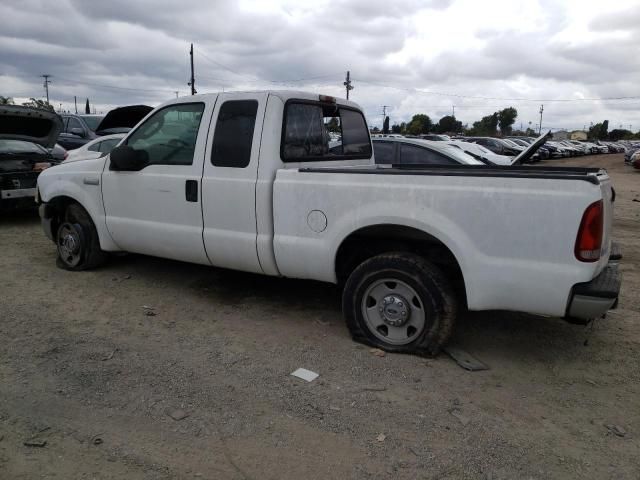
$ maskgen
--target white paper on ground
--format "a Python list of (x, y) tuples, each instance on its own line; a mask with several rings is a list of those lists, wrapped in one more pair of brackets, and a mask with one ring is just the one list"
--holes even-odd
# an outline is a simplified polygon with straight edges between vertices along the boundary
[(302, 379), (308, 382), (310, 382), (316, 379), (319, 375), (319, 374), (309, 370), (302, 368), (298, 368), (298, 369), (291, 373), (291, 375)]

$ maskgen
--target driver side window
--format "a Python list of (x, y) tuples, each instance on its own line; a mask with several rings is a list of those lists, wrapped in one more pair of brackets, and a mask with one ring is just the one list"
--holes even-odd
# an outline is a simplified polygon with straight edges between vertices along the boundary
[(66, 130), (67, 133), (72, 133), (72, 129), (76, 128), (79, 129), (83, 130), (82, 125), (79, 120), (73, 117), (69, 117)]
[(127, 139), (126, 144), (135, 150), (146, 151), (148, 155), (148, 161), (150, 165), (192, 165), (197, 136), (204, 108), (204, 103), (189, 103), (187, 104), (176, 104), (168, 106), (156, 112), (149, 118)]

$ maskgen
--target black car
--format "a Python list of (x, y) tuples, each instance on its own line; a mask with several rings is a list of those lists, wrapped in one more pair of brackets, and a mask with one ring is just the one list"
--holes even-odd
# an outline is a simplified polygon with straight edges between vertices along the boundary
[(95, 115), (63, 114), (63, 129), (58, 138), (58, 144), (68, 150), (78, 148), (91, 141), (99, 136), (117, 133), (126, 133), (151, 111), (153, 108), (145, 105), (134, 105), (117, 108), (110, 111), (105, 115)]
[(0, 211), (35, 207), (35, 196), (38, 176), (41, 171), (55, 164), (59, 163), (48, 149), (53, 148), (62, 126), (62, 120), (56, 113), (46, 110), (28, 107), (11, 105), (0, 106)]

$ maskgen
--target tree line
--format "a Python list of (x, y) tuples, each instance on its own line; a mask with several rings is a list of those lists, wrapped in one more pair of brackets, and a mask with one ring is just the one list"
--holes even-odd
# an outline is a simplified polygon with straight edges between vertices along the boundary
[[(498, 127), (502, 135), (511, 135), (513, 132), (513, 125), (517, 117), (517, 111), (514, 107), (509, 107), (488, 115), (473, 123), (472, 127), (465, 126), (453, 115), (445, 115), (435, 123), (427, 114), (417, 114), (412, 117), (411, 121), (394, 124), (389, 127), (389, 117), (385, 117), (382, 133), (393, 133), (407, 135), (417, 135), (430, 133), (445, 134), (458, 134), (463, 133), (467, 135), (486, 136), (495, 136), (498, 132)], [(380, 132), (380, 128), (374, 127), (373, 132)]]
[[(435, 122), (426, 114), (414, 114), (411, 121), (398, 123), (389, 126), (389, 117), (385, 118), (382, 131), (378, 127), (373, 127), (373, 133), (390, 133), (406, 135), (416, 135), (432, 133), (439, 134), (463, 134), (469, 136), (506, 136), (510, 135), (537, 136), (537, 132), (529, 127), (524, 130), (514, 130), (513, 126), (518, 116), (517, 108), (509, 107), (485, 116), (474, 122), (471, 127), (464, 125), (453, 115), (446, 115)], [(623, 129), (616, 129), (608, 131), (608, 119), (590, 127), (587, 133), (589, 140), (607, 140), (616, 141), (624, 139), (640, 139), (640, 131), (635, 134), (629, 130)]]
[(609, 125), (609, 120), (604, 120), (603, 122), (591, 125), (588, 131), (588, 138), (591, 140), (607, 140), (614, 141), (623, 140), (640, 139), (640, 131), (634, 134), (631, 130), (621, 128), (608, 131)]
[[(32, 97), (28, 101), (21, 104), (23, 106), (38, 108), (54, 111), (54, 107), (46, 101), (41, 99), (37, 99)], [(13, 98), (0, 95), (0, 105), (11, 105), (15, 104)], [(91, 111), (89, 101), (87, 97), (85, 107), (85, 113), (90, 115)]]

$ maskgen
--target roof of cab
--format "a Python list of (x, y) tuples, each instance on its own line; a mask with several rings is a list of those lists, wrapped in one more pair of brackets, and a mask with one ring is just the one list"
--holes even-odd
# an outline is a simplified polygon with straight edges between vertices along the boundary
[[(293, 99), (319, 101), (319, 96), (325, 94), (290, 90), (257, 90), (253, 91), (237, 91), (215, 92), (203, 94), (198, 94), (191, 96), (185, 96), (170, 100), (158, 106), (163, 106), (178, 103), (186, 103), (201, 100), (206, 100), (219, 95), (225, 95), (232, 96), (236, 94), (266, 94), (276, 96), (284, 102)], [(325, 96), (335, 98), (337, 104), (347, 106), (361, 110), (361, 107), (355, 102), (338, 97), (327, 95)]]

